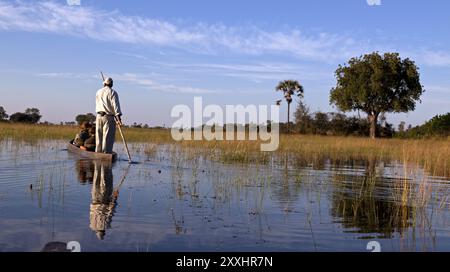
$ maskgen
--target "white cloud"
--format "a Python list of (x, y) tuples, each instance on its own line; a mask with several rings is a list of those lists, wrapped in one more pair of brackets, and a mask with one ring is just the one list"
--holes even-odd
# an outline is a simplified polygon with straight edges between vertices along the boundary
[(40, 78), (53, 79), (93, 79), (94, 77), (93, 75), (85, 74), (70, 73), (58, 72), (54, 72), (50, 73), (39, 73), (33, 74), (36, 76)]
[(450, 99), (442, 98), (444, 99), (423, 99), (424, 103), (425, 103), (426, 101), (427, 105), (432, 105), (446, 107), (450, 104)]
[(301, 65), (282, 63), (274, 62), (270, 62), (247, 64), (231, 64), (209, 63), (199, 63), (183, 64), (164, 62), (153, 62), (157, 65), (174, 70), (185, 72), (192, 72), (222, 76), (241, 78), (253, 81), (266, 80), (280, 80), (284, 78), (297, 78), (303, 80), (318, 80), (329, 77), (333, 77), (333, 75), (311, 66), (306, 67)]
[(115, 80), (119, 80), (141, 86), (151, 90), (164, 92), (186, 94), (206, 94), (217, 93), (220, 91), (199, 88), (188, 86), (180, 86), (171, 84), (167, 84), (156, 82), (149, 78), (144, 75), (140, 75), (131, 73), (127, 73), (123, 74), (119, 74), (111, 75)]
[(440, 67), (450, 66), (450, 54), (446, 52), (438, 51), (425, 51), (422, 56), (421, 58), (423, 63), (429, 66), (433, 66)]
[(367, 4), (370, 6), (380, 6), (382, 4), (381, 1), (382, 0), (367, 0)]
[(431, 85), (430, 85), (429, 86), (425, 86), (426, 92), (428, 93), (449, 94), (450, 94), (450, 86)]
[(7, 31), (23, 31), (45, 33), (52, 33), (82, 37), (102, 41), (118, 42), (156, 46), (163, 46), (195, 51), (199, 53), (208, 52), (213, 53), (219, 50), (227, 50), (231, 52), (245, 54), (259, 54), (268, 53), (293, 55), (298, 58), (325, 61), (346, 58), (359, 53), (361, 48), (354, 40), (348, 37), (335, 34), (323, 33), (308, 35), (297, 29), (269, 32), (253, 26), (239, 27), (231, 27), (220, 24), (207, 24), (199, 23), (191, 25), (178, 24), (150, 18), (135, 16), (128, 16), (116, 11), (107, 11), (85, 6), (70, 6), (53, 2), (6, 2), (0, 0), (0, 30)]
[(143, 60), (147, 60), (148, 58), (145, 56), (138, 54), (128, 52), (118, 51), (112, 51), (111, 53), (121, 56), (132, 58)]
[[(295, 28), (270, 31), (253, 26), (232, 27), (221, 24), (208, 24), (202, 23), (186, 24), (176, 23), (139, 16), (131, 16), (123, 14), (118, 11), (106, 11), (87, 6), (71, 6), (55, 2), (47, 1), (32, 2), (28, 1), (6, 1), (0, 0), (0, 31), (20, 31), (66, 35), (102, 41), (145, 45), (159, 47), (157, 50), (163, 55), (163, 48), (174, 48), (197, 53), (206, 53), (229, 52), (241, 54), (260, 55), (270, 54), (291, 56), (304, 60), (310, 60), (333, 63), (346, 61), (351, 57), (374, 51), (403, 51), (396, 46), (380, 45), (368, 40), (356, 39), (351, 36), (325, 32), (310, 34)], [(426, 66), (450, 67), (450, 53), (441, 51), (433, 51), (427, 49), (409, 53)], [(146, 59), (146, 56), (124, 52), (118, 52), (118, 54), (139, 59)]]
[[(187, 94), (207, 94), (218, 93), (222, 91), (199, 88), (188, 86), (182, 86), (171, 84), (167, 84), (163, 83), (153, 80), (150, 76), (131, 73), (123, 73), (121, 74), (113, 74), (107, 75), (112, 77), (116, 81), (120, 81), (129, 83), (133, 85), (139, 86), (149, 90), (156, 91), (172, 93)], [(85, 80), (96, 79), (100, 80), (99, 75), (89, 74), (83, 74), (59, 72), (55, 72), (53, 73), (36, 73), (33, 75), (40, 78), (51, 79), (83, 79)]]

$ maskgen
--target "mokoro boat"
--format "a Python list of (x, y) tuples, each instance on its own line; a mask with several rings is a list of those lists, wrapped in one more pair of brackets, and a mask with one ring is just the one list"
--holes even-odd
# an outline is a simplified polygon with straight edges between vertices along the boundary
[(98, 160), (113, 162), (117, 160), (117, 155), (114, 151), (112, 154), (99, 153), (88, 151), (83, 150), (73, 144), (73, 140), (68, 143), (68, 152), (70, 152), (79, 156), (87, 159)]

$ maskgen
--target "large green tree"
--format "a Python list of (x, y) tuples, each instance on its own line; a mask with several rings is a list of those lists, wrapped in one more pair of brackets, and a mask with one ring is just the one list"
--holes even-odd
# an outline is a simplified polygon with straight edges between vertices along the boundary
[[(282, 91), (284, 95), (284, 97), (288, 105), (288, 110), (287, 123), (288, 130), (289, 132), (290, 124), (290, 106), (293, 100), (293, 96), (296, 96), (302, 99), (304, 92), (303, 86), (297, 81), (295, 80), (286, 80), (279, 82), (279, 83), (276, 88), (276, 91)], [(280, 101), (277, 101), (278, 105)]]
[(335, 73), (337, 81), (336, 87), (331, 90), (330, 97), (330, 103), (336, 105), (341, 111), (347, 111), (360, 110), (367, 113), (370, 124), (370, 137), (375, 138), (378, 118), (382, 113), (397, 112), (406, 112), (414, 110), (417, 102), (424, 91), (423, 87), (420, 82), (419, 70), (413, 61), (407, 58), (402, 60), (398, 53), (386, 53), (381, 55), (377, 52), (356, 58), (352, 58), (347, 64), (339, 66)]
[(42, 116), (40, 114), (40, 110), (36, 108), (28, 108), (25, 110), (25, 114), (29, 116), (31, 120), (31, 123), (38, 123)]
[(308, 106), (302, 101), (300, 100), (294, 113), (295, 121), (296, 127), (297, 125), (298, 132), (304, 134), (313, 132), (312, 131), (313, 123), (313, 119), (310, 114), (310, 110)]

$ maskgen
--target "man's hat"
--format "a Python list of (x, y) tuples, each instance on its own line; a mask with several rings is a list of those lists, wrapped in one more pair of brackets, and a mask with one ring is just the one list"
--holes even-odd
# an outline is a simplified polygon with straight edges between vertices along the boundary
[(110, 85), (113, 84), (113, 79), (109, 77), (105, 79), (103, 83), (106, 85)]

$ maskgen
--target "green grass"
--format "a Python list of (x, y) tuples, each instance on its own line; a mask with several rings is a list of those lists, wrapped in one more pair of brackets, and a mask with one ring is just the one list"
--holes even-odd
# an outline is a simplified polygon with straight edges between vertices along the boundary
[[(431, 175), (440, 176), (450, 176), (450, 139), (431, 139), (415, 140), (393, 139), (380, 139), (372, 140), (367, 138), (353, 137), (343, 137), (300, 135), (280, 135), (280, 148), (274, 153), (260, 152), (261, 141), (187, 141), (177, 142), (171, 139), (170, 130), (162, 129), (150, 129), (124, 128), (124, 133), (129, 143), (140, 143), (156, 145), (165, 144), (173, 144), (185, 148), (185, 152), (205, 155), (211, 158), (226, 162), (251, 163), (266, 163), (271, 160), (281, 163), (288, 163), (294, 165), (319, 167), (327, 161), (333, 164), (345, 164), (357, 161), (374, 162), (383, 161), (387, 162), (396, 161), (412, 167), (420, 166), (426, 169)], [(53, 140), (68, 140), (74, 138), (79, 128), (71, 126), (47, 125), (35, 125), (0, 123), (0, 139), (10, 138), (18, 140), (35, 141), (46, 139)], [(121, 141), (120, 136), (116, 135), (117, 141)], [(149, 154), (155, 150), (148, 150)]]
[[(50, 140), (68, 140), (73, 139), (79, 130), (77, 126), (53, 125), (39, 125), (25, 124), (3, 123), (0, 122), (0, 139), (5, 138), (10, 138), (19, 140), (30, 141), (47, 139)], [(144, 142), (151, 141), (171, 143), (170, 131), (163, 129), (148, 129), (124, 128), (125, 134), (129, 142)], [(120, 140), (120, 135), (118, 131), (115, 139)]]

